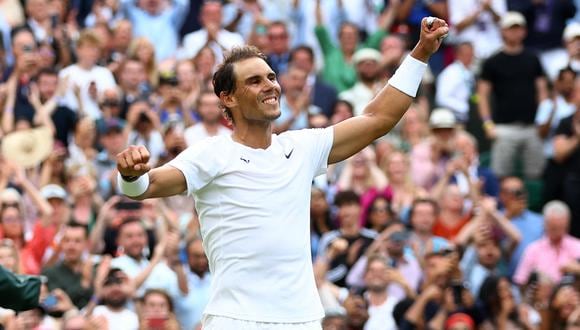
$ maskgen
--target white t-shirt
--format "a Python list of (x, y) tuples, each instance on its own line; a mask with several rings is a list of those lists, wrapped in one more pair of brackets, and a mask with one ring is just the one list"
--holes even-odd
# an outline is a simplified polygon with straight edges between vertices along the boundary
[(393, 317), (393, 312), (394, 308), (399, 301), (397, 298), (390, 296), (389, 295), (383, 304), (376, 306), (369, 306), (368, 310), (369, 318), (365, 324), (364, 329), (367, 330), (378, 330), (385, 329), (383, 330), (397, 329), (395, 321)]
[(137, 314), (125, 308), (121, 312), (116, 312), (111, 310), (105, 306), (100, 305), (95, 307), (93, 314), (95, 316), (99, 316), (103, 315), (107, 320), (110, 328), (118, 329), (131, 330), (137, 330), (139, 327), (139, 323), (138, 319)]
[(310, 249), (310, 219), (309, 212), (311, 183), (314, 177), (325, 172), (333, 140), (333, 128), (290, 131), (272, 137), (272, 144), (266, 149), (254, 149), (233, 141), (231, 136), (211, 137), (187, 149), (168, 164), (184, 173), (187, 184), (187, 192), (195, 197), (197, 211), (199, 215), (204, 248), (208, 258), (213, 280), (209, 302), (204, 313), (251, 321), (290, 323), (308, 322), (321, 319), (324, 315), (314, 279)]
[(80, 88), (80, 96), (82, 100), (83, 110), (86, 115), (93, 119), (97, 119), (101, 118), (101, 112), (98, 103), (89, 94), (89, 87), (92, 81), (95, 83), (98, 95), (102, 94), (105, 90), (115, 88), (116, 84), (115, 80), (111, 72), (107, 67), (95, 66), (89, 70), (85, 70), (76, 64), (73, 64), (61, 70), (58, 76), (62, 79), (68, 76), (68, 89), (66, 94), (62, 103), (75, 111), (78, 111), (79, 105), (73, 91), (73, 86), (78, 85)]
[[(187, 128), (184, 132), (184, 136), (187, 146), (191, 146), (210, 136), (202, 123), (197, 123)], [(216, 135), (227, 135), (231, 134), (231, 130), (224, 126), (220, 125)]]

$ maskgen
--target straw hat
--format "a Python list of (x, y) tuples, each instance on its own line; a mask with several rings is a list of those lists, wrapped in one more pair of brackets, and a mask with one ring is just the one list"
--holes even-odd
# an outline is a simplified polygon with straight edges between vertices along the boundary
[(7, 135), (2, 139), (1, 151), (4, 158), (10, 160), (23, 167), (28, 168), (34, 167), (44, 160), (48, 158), (53, 149), (53, 137), (49, 128), (43, 127), (14, 132)]

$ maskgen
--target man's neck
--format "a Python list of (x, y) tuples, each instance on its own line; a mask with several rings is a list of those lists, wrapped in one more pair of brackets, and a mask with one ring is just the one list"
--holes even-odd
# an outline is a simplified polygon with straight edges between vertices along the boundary
[(367, 291), (369, 304), (371, 306), (379, 306), (381, 305), (387, 300), (388, 296), (386, 288), (385, 289), (379, 290), (369, 290)]
[(527, 209), (515, 209), (511, 210), (507, 209), (505, 210), (505, 214), (508, 219), (512, 219), (522, 215), (526, 210)]
[(524, 48), (523, 44), (508, 44), (506, 43), (503, 48), (503, 50), (506, 54), (513, 55), (517, 55), (523, 52)]
[(212, 122), (202, 121), (202, 124), (208, 134), (208, 135), (213, 136), (217, 134), (218, 132), (220, 123), (218, 121), (214, 122)]
[(76, 272), (80, 271), (81, 263), (82, 263), (81, 260), (63, 260), (63, 265), (64, 265), (75, 272)]
[(548, 238), (550, 245), (557, 248), (561, 247), (561, 246), (563, 242), (564, 238), (563, 236), (559, 238), (553, 238), (555, 239)]
[(78, 61), (77, 64), (78, 67), (84, 70), (88, 71), (92, 69), (95, 65), (94, 63), (86, 62), (84, 62)]
[(272, 126), (271, 122), (267, 121), (261, 122), (245, 123), (242, 125), (234, 125), (234, 131), (232, 135), (232, 139), (236, 142), (244, 145), (251, 148), (258, 149), (267, 149), (271, 145), (272, 141)]

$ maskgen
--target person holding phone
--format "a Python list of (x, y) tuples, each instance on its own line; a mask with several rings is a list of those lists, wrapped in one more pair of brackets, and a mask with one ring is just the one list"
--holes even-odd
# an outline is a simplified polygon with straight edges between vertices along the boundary
[(363, 115), (351, 118), (328, 128), (291, 131), (278, 135), (272, 134), (273, 121), (279, 117), (281, 89), (275, 74), (260, 51), (250, 46), (233, 48), (214, 75), (214, 90), (234, 128), (231, 136), (212, 137), (186, 150), (166, 165), (153, 169), (148, 165), (150, 154), (144, 146), (131, 146), (117, 155), (119, 191), (135, 199), (167, 197), (184, 193), (195, 196), (203, 240), (214, 282), (210, 299), (205, 311), (203, 324), (205, 330), (252, 328), (287, 329), (320, 329), (324, 313), (316, 287), (310, 249), (310, 191), (313, 178), (326, 172), (327, 166), (348, 158), (391, 130), (407, 110), (416, 94), (429, 58), (437, 51), (449, 29), (445, 21), (435, 18), (425, 18), (422, 23), (421, 39), (387, 84), (368, 105)]
[(173, 301), (166, 291), (157, 289), (148, 289), (142, 299), (139, 316), (140, 322), (139, 330), (176, 330), (180, 329), (179, 325), (174, 314), (174, 308)]

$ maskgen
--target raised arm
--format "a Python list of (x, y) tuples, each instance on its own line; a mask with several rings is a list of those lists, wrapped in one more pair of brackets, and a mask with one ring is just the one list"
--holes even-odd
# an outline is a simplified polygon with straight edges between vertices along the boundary
[(389, 80), (389, 84), (381, 90), (377, 96), (366, 106), (363, 115), (346, 120), (334, 126), (334, 143), (329, 158), (329, 164), (344, 160), (368, 145), (373, 141), (389, 132), (397, 123), (409, 107), (416, 92), (426, 67), (426, 63), (430, 56), (437, 51), (449, 29), (445, 21), (435, 18), (430, 28), (427, 22), (430, 18), (423, 18), (420, 39), (408, 58), (403, 62), (393, 77)]
[(121, 181), (119, 185), (123, 193), (132, 199), (141, 200), (149, 198), (167, 197), (183, 193), (187, 189), (185, 177), (180, 170), (170, 166), (164, 166), (152, 169), (148, 164), (150, 155), (147, 149), (143, 146), (130, 146), (117, 155), (117, 168), (119, 172), (118, 180)]

